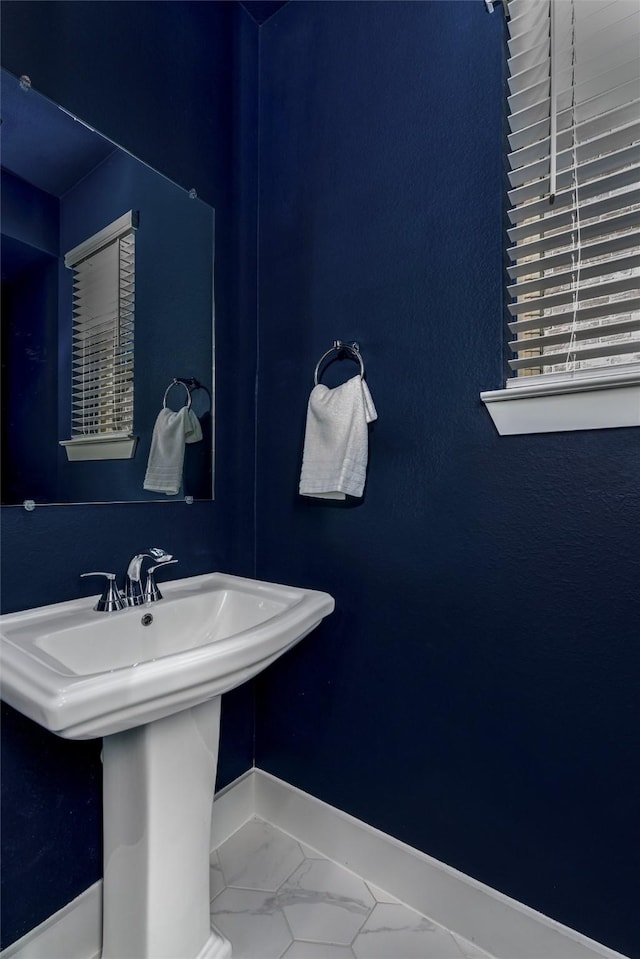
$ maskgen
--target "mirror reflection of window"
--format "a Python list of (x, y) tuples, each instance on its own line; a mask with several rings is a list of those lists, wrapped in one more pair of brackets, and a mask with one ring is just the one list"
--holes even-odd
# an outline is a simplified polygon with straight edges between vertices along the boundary
[(73, 271), (72, 344), (72, 385), (71, 440), (61, 441), (70, 460), (128, 459), (134, 455), (136, 439), (133, 435), (134, 423), (134, 323), (135, 301), (135, 231), (139, 217), (131, 211), (65, 254), (65, 265)]

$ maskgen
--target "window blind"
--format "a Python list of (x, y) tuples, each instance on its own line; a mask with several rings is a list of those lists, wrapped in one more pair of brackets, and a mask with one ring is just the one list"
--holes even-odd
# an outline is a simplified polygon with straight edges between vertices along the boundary
[(517, 375), (575, 374), (640, 362), (640, 5), (637, 0), (509, 0), (508, 79), (509, 170), (508, 289), (512, 359), (508, 362)]
[[(73, 271), (72, 398), (72, 438), (95, 436), (113, 437), (130, 435), (133, 429), (135, 258), (135, 234), (128, 220), (123, 232), (113, 238), (113, 230), (108, 228), (66, 256), (66, 261)], [(101, 245), (107, 235), (106, 245)]]

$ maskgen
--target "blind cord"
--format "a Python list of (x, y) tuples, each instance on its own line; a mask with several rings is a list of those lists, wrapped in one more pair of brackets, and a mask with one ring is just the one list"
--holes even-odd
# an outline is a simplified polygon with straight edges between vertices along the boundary
[(553, 204), (555, 200), (557, 175), (557, 94), (556, 90), (557, 82), (556, 72), (557, 68), (555, 43), (556, 39), (555, 6), (555, 0), (549, 0), (550, 30), (550, 170), (549, 193), (549, 203)]
[[(577, 324), (577, 314), (579, 306), (580, 286), (580, 280), (582, 261), (581, 228), (577, 155), (577, 124), (575, 94), (575, 58), (576, 54), (575, 33), (575, 0), (571, 0), (572, 8), (572, 121), (573, 125), (572, 138), (572, 158), (574, 190), (574, 212), (572, 217), (575, 229), (572, 256), (572, 266), (575, 262), (575, 274), (573, 294), (573, 310), (571, 332), (565, 363), (571, 372), (575, 372), (576, 359), (575, 348)], [(577, 251), (577, 263), (575, 257)]]

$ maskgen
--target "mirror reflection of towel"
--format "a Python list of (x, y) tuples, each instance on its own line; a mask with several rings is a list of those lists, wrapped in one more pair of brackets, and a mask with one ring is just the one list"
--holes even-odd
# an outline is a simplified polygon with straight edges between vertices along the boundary
[(202, 432), (199, 420), (193, 411), (185, 406), (176, 412), (166, 408), (160, 410), (154, 427), (148, 464), (143, 486), (145, 490), (164, 493), (168, 495), (176, 495), (181, 488), (185, 448), (185, 443), (194, 443), (202, 440)]
[(345, 499), (347, 495), (361, 497), (364, 489), (368, 456), (368, 424), (378, 417), (367, 383), (358, 374), (333, 390), (321, 384), (314, 388), (309, 397), (302, 467), (299, 489), (301, 495), (327, 499)]

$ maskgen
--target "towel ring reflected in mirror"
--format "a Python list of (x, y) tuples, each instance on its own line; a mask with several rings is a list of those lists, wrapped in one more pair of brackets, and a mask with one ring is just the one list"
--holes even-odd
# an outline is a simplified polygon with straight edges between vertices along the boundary
[(184, 381), (176, 378), (171, 382), (165, 392), (163, 400), (163, 408), (167, 408), (167, 398), (169, 393), (173, 388), (175, 386), (183, 386), (187, 394), (187, 410), (192, 406), (192, 398), (190, 389)]
[(314, 378), (314, 384), (317, 386), (319, 382), (319, 371), (324, 361), (334, 352), (339, 354), (344, 351), (350, 354), (352, 358), (358, 360), (360, 367), (360, 376), (363, 380), (365, 371), (363, 359), (359, 349), (359, 345), (356, 341), (350, 344), (342, 342), (341, 340), (335, 340), (332, 347), (323, 354), (315, 367)]

